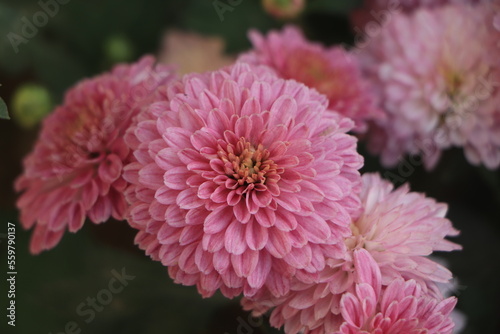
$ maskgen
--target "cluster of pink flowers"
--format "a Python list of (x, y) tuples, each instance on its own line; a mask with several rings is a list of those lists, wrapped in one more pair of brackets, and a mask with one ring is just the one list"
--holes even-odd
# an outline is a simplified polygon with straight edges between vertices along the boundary
[[(333, 333), (340, 329), (340, 333), (359, 333), (352, 329), (355, 323), (363, 329), (371, 322), (374, 327), (366, 333), (379, 333), (375, 328), (385, 328), (381, 333), (393, 333), (389, 331), (393, 324), (409, 321), (413, 329), (428, 329), (430, 333), (451, 333), (450, 321), (448, 317), (451, 309), (433, 325), (447, 327), (449, 331), (433, 331), (425, 325), (425, 319), (422, 315), (404, 313), (380, 323), (373, 318), (376, 314), (366, 315), (377, 310), (387, 308), (387, 302), (379, 299), (381, 289), (390, 291), (401, 289), (403, 285), (418, 287), (414, 302), (442, 303), (443, 297), (437, 283), (448, 283), (452, 276), (446, 268), (426, 257), (434, 251), (450, 251), (461, 247), (443, 238), (459, 234), (445, 217), (446, 207), (421, 194), (409, 192), (407, 185), (394, 191), (391, 182), (382, 180), (378, 174), (363, 174), (363, 187), (360, 195), (362, 212), (357, 219), (351, 221), (351, 236), (344, 240), (347, 251), (342, 257), (328, 259), (324, 270), (320, 272), (318, 279), (308, 284), (297, 282), (291, 287), (291, 292), (284, 298), (264, 298), (260, 300), (244, 299), (243, 306), (258, 315), (274, 307), (270, 320), (272, 325), (279, 327), (284, 325), (286, 333)], [(354, 308), (365, 302), (364, 298), (371, 298), (372, 311), (348, 313)], [(400, 302), (403, 298), (392, 294), (390, 302)], [(368, 284), (372, 292), (359, 288)], [(419, 324), (413, 323), (412, 318), (418, 318)], [(351, 309), (345, 307), (348, 302)], [(371, 284), (366, 280), (374, 280)]]
[[(454, 326), (451, 316), (457, 298), (443, 295), (442, 286), (451, 286), (452, 272), (429, 257), (433, 252), (458, 250), (462, 247), (446, 239), (460, 234), (446, 217), (447, 206), (419, 193), (411, 192), (408, 185), (397, 188), (374, 173), (360, 174), (364, 159), (357, 151), (357, 139), (350, 131), (366, 139), (373, 151), (381, 154), (383, 164), (394, 164), (404, 153), (422, 153), (428, 167), (434, 166), (442, 149), (462, 145), (469, 160), (493, 168), (500, 166), (500, 94), (494, 80), (499, 74), (498, 20), (489, 5), (455, 5), (398, 14), (356, 54), (339, 47), (327, 47), (307, 40), (298, 28), (290, 26), (264, 36), (254, 30), (250, 33), (253, 49), (241, 55), (234, 64), (213, 71), (177, 76), (169, 66), (159, 65), (149, 56), (132, 65), (119, 65), (111, 72), (82, 82), (69, 91), (63, 103), (44, 122), (39, 140), (25, 162), (25, 170), (16, 183), (23, 227), (34, 228), (30, 251), (35, 254), (56, 246), (66, 229), (76, 233), (87, 218), (98, 224), (112, 218), (125, 219), (137, 232), (135, 243), (151, 258), (162, 263), (175, 283), (196, 287), (204, 298), (219, 292), (229, 298), (242, 296), (242, 306), (257, 316), (270, 312), (270, 324), (292, 334), (343, 334), (452, 333)], [(492, 85), (479, 97), (478, 89), (481, 78)], [(464, 102), (475, 96), (475, 109)], [(470, 42), (465, 50), (463, 40)]]

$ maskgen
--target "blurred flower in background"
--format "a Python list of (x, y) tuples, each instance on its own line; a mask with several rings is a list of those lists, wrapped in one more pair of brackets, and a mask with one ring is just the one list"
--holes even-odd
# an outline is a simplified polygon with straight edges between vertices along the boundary
[(162, 44), (159, 57), (159, 61), (165, 64), (170, 64), (176, 67), (178, 74), (185, 74), (195, 72), (199, 73), (218, 69), (225, 66), (229, 65), (234, 62), (234, 57), (228, 56), (224, 54), (225, 43), (223, 39), (219, 37), (206, 37), (199, 34), (173, 30), (165, 33)]
[(240, 60), (256, 64), (263, 64), (271, 67), (283, 78), (296, 80), (316, 89), (329, 98), (329, 109), (355, 120), (355, 132), (364, 132), (367, 128), (366, 121), (384, 118), (384, 113), (378, 108), (376, 98), (368, 81), (363, 78), (357, 59), (342, 47), (333, 47), (327, 48), (318, 43), (308, 41), (296, 26), (287, 26), (281, 31), (270, 31), (266, 37), (254, 30), (250, 31), (249, 36), (253, 46), (252, 50), (240, 56)]
[(487, 168), (496, 169), (500, 164), (500, 64), (499, 31), (494, 28), (494, 7), (490, 4), (476, 6), (464, 5), (445, 6), (435, 9), (420, 9), (408, 15), (396, 13), (377, 35), (363, 43), (359, 50), (364, 70), (379, 94), (382, 105), (388, 116), (386, 120), (374, 122), (368, 144), (373, 152), (380, 153), (384, 166), (393, 166), (406, 154), (421, 154), (427, 168), (431, 169), (437, 164), (443, 150), (453, 147), (462, 147), (469, 162), (475, 165), (484, 164)]

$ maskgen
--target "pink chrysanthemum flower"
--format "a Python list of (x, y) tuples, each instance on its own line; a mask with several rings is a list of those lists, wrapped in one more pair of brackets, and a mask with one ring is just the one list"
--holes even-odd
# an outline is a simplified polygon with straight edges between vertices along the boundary
[(158, 86), (173, 79), (172, 71), (165, 67), (154, 67), (155, 60), (151, 57), (144, 57), (137, 63), (130, 65), (120, 65), (115, 67), (112, 72), (81, 82), (67, 93), (63, 104), (44, 120), (40, 136), (33, 150), (24, 160), (24, 173), (16, 180), (16, 190), (23, 193), (18, 200), (17, 205), (21, 212), (20, 221), (25, 229), (34, 228), (29, 250), (35, 254), (54, 247), (60, 240), (66, 229), (73, 233), (81, 229), (86, 217), (95, 223), (101, 223), (112, 217), (119, 220), (124, 218), (127, 206), (123, 193), (128, 183), (122, 178), (122, 166), (129, 161), (129, 149), (123, 139), (124, 133), (139, 110), (136, 104), (149, 98)]
[[(360, 196), (362, 203), (363, 213), (350, 225), (354, 235), (346, 240), (347, 249), (366, 248), (378, 264), (382, 274), (382, 281), (385, 286), (396, 277), (402, 276), (406, 279), (415, 279), (423, 283), (430, 281), (446, 283), (452, 278), (451, 273), (443, 266), (425, 257), (436, 251), (450, 251), (462, 249), (459, 245), (444, 239), (448, 236), (455, 236), (459, 233), (445, 217), (447, 210), (447, 205), (436, 201), (420, 193), (410, 192), (408, 183), (394, 190), (392, 182), (381, 179), (380, 175), (368, 173), (363, 175), (363, 188)], [(343, 276), (345, 280), (337, 280), (338, 284), (351, 285), (348, 270)], [(345, 266), (345, 263), (336, 263), (332, 261), (331, 267)]]
[(495, 27), (494, 13), (499, 11), (492, 3), (474, 6), (460, 5), (446, 6), (432, 10), (424, 9), (416, 11), (411, 15), (395, 14), (376, 36), (366, 42), (360, 50), (360, 55), (366, 73), (378, 91), (382, 104), (388, 115), (386, 121), (377, 121), (372, 129), (369, 143), (371, 151), (381, 154), (382, 162), (385, 166), (394, 166), (404, 154), (422, 154), (426, 168), (434, 168), (443, 150), (452, 147), (463, 147), (467, 159), (474, 164), (483, 164), (491, 170), (500, 166), (500, 109), (498, 105), (499, 98), (500, 57), (499, 32)]
[(345, 252), (343, 238), (349, 235), (350, 216), (359, 210), (360, 177), (358, 171), (362, 164), (362, 158), (356, 151), (356, 139), (345, 133), (353, 126), (351, 121), (327, 110), (327, 98), (301, 84), (277, 78), (269, 68), (239, 63), (231, 67), (210, 73), (189, 75), (169, 87), (164, 101), (152, 105), (148, 112), (141, 115), (136, 126), (129, 131), (127, 141), (135, 150), (136, 162), (127, 166), (125, 176), (134, 186), (127, 191), (132, 204), (129, 221), (139, 231), (135, 242), (153, 258), (162, 261), (175, 281), (187, 285), (196, 285), (203, 296), (209, 296), (219, 289), (227, 298), (243, 293), (250, 297), (265, 289), (277, 297), (286, 293), (292, 276), (311, 281), (311, 274), (325, 268), (325, 258)]
[[(405, 281), (399, 278), (392, 281), (388, 286), (383, 288), (379, 280), (376, 266), (368, 266), (368, 270), (360, 283), (356, 284), (354, 291), (343, 294), (340, 303), (340, 312), (343, 322), (336, 334), (394, 334), (398, 333), (413, 334), (451, 334), (455, 326), (450, 315), (458, 300), (454, 297), (443, 299), (427, 294), (417, 282), (413, 280)], [(316, 334), (325, 333), (331, 333), (324, 331), (311, 331)]]
[(426, 293), (437, 298), (442, 298), (437, 282), (447, 283), (452, 277), (450, 272), (444, 267), (425, 257), (435, 251), (449, 251), (461, 248), (443, 238), (459, 233), (451, 226), (451, 221), (444, 218), (446, 206), (418, 193), (409, 192), (407, 185), (394, 190), (391, 183), (383, 180), (376, 174), (366, 174), (362, 176), (363, 186), (361, 197), (363, 212), (351, 225), (353, 235), (345, 240), (348, 251), (344, 258), (332, 258), (327, 260), (327, 265), (320, 275), (319, 281), (311, 284), (296, 282), (292, 285), (291, 292), (284, 298), (269, 298), (246, 300), (242, 303), (246, 309), (253, 309), (255, 314), (260, 314), (278, 304), (271, 317), (271, 324), (276, 327), (284, 325), (286, 333), (332, 333), (338, 325), (341, 308), (340, 303), (342, 295), (347, 292), (353, 292), (355, 284), (359, 282), (359, 276), (366, 272), (364, 264), (373, 262), (377, 269), (383, 286), (387, 286), (396, 279), (412, 279), (419, 284)]
[(240, 60), (255, 64), (263, 64), (271, 67), (282, 77), (286, 79), (293, 79), (301, 82), (327, 96), (329, 100), (329, 109), (336, 111), (354, 120), (356, 125), (355, 131), (361, 132), (366, 129), (366, 121), (383, 118), (384, 114), (376, 105), (375, 96), (367, 81), (363, 78), (356, 58), (341, 47), (334, 47), (326, 48), (318, 43), (311, 42), (306, 39), (298, 28), (291, 26), (287, 26), (281, 32), (273, 31), (265, 37), (256, 31), (250, 31), (249, 36), (253, 44), (253, 50), (241, 56)]

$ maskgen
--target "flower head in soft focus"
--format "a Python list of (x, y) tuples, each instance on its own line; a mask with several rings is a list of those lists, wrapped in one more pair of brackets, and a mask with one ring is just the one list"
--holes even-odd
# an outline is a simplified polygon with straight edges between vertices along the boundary
[(404, 154), (421, 154), (427, 169), (433, 168), (439, 160), (442, 150), (452, 147), (463, 147), (467, 159), (473, 164), (484, 164), (487, 168), (494, 169), (500, 166), (500, 80), (500, 57), (499, 32), (495, 27), (495, 7), (492, 3), (474, 6), (462, 5), (446, 6), (434, 9), (420, 9), (409, 15), (395, 14), (376, 36), (366, 41), (359, 51), (365, 72), (377, 89), (383, 107), (388, 115), (387, 120), (375, 122), (369, 137), (370, 150), (381, 155), (382, 163), (387, 166), (394, 166)]
[(300, 15), (303, 11), (305, 7), (306, 0), (262, 0), (262, 4), (266, 12), (279, 19), (293, 19)]
[(345, 253), (343, 239), (349, 235), (350, 216), (359, 211), (360, 176), (358, 170), (364, 161), (356, 151), (356, 138), (345, 133), (353, 126), (352, 121), (327, 111), (326, 97), (295, 81), (279, 79), (268, 67), (238, 63), (231, 67), (209, 73), (188, 75), (168, 88), (163, 101), (154, 104), (139, 117), (137, 124), (128, 131), (127, 140), (138, 160), (126, 167), (125, 178), (134, 185), (127, 191), (131, 204), (129, 223), (139, 231), (135, 242), (151, 256), (168, 266), (171, 277), (185, 285), (196, 285), (203, 296), (209, 296), (219, 289), (228, 298), (242, 293), (252, 297), (264, 289), (277, 297), (287, 293), (291, 277), (311, 281), (311, 275), (323, 269), (326, 258)]
[(376, 100), (369, 83), (363, 78), (356, 58), (341, 47), (334, 47), (326, 48), (318, 43), (307, 41), (298, 28), (291, 26), (287, 26), (281, 32), (275, 31), (270, 32), (266, 37), (255, 31), (251, 31), (249, 35), (254, 48), (249, 52), (242, 55), (240, 60), (256, 64), (262, 64), (272, 67), (278, 75), (286, 79), (293, 79), (301, 82), (327, 96), (329, 100), (329, 108), (355, 121), (356, 126), (355, 131), (362, 132), (366, 127), (366, 121), (383, 118), (384, 113), (378, 109)]
[[(335, 334), (381, 334), (404, 333), (451, 334), (455, 326), (452, 319), (451, 314), (457, 302), (455, 297), (445, 298), (437, 298), (426, 293), (416, 281), (412, 280), (395, 279), (386, 287), (381, 287), (381, 282), (377, 280), (377, 274), (373, 272), (367, 272), (366, 279), (357, 284), (353, 292), (348, 292), (343, 295), (340, 302), (340, 306), (342, 322), (339, 329)], [(319, 331), (315, 333), (328, 333)]]
[(177, 71), (180, 75), (195, 72), (199, 73), (207, 71), (212, 71), (231, 64), (236, 60), (231, 57), (224, 54), (225, 43), (223, 39), (219, 37), (209, 37), (198, 35), (198, 34), (172, 30), (167, 32), (164, 37), (162, 48), (159, 57), (159, 62), (166, 64), (177, 66)]
[(399, 12), (410, 13), (421, 8), (436, 8), (451, 4), (475, 4), (491, 2), (493, 0), (364, 0), (362, 6), (351, 13), (351, 20), (355, 30), (358, 32), (362, 31), (368, 34), (375, 32), (377, 26), (379, 27), (384, 25), (391, 20), (393, 14)]
[(341, 311), (341, 297), (347, 292), (354, 292), (356, 284), (360, 283), (359, 276), (364, 277), (368, 267), (380, 277), (380, 284), (385, 287), (396, 279), (414, 280), (427, 295), (437, 298), (443, 298), (437, 283), (447, 283), (452, 277), (451, 273), (443, 266), (427, 258), (433, 251), (450, 251), (461, 247), (443, 238), (458, 234), (445, 217), (446, 207), (419, 193), (409, 192), (408, 187), (404, 186), (394, 190), (391, 183), (383, 180), (376, 174), (364, 174), (361, 196), (363, 212), (351, 225), (353, 236), (346, 238), (347, 256), (343, 258), (332, 258), (327, 260), (327, 265), (320, 275), (319, 281), (311, 284), (296, 282), (292, 285), (290, 294), (282, 298), (247, 299), (242, 303), (246, 309), (252, 309), (255, 314), (260, 314), (273, 306), (277, 306), (272, 312), (271, 324), (276, 327), (285, 326), (286, 333), (331, 333), (338, 328)]
[(113, 71), (79, 83), (66, 94), (63, 104), (44, 120), (41, 132), (33, 150), (24, 161), (24, 173), (16, 180), (16, 190), (22, 193), (16, 204), (21, 211), (20, 220), (25, 229), (34, 228), (29, 251), (35, 254), (56, 246), (67, 228), (70, 232), (77, 232), (82, 226), (87, 216), (93, 223), (101, 223), (111, 217), (123, 220), (127, 207), (123, 192), (127, 185), (126, 181), (122, 178), (122, 168), (130, 159), (129, 149), (125, 143), (123, 137), (133, 118), (140, 110), (136, 104), (148, 99), (159, 85), (174, 79), (170, 68), (153, 66), (155, 61), (152, 57), (145, 57), (135, 64), (116, 66)]

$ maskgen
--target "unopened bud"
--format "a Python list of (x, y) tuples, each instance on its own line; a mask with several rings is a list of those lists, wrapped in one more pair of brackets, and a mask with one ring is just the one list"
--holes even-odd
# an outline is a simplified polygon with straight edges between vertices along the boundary
[(13, 97), (12, 104), (12, 117), (21, 127), (28, 129), (33, 127), (41, 121), (50, 111), (52, 107), (52, 103), (49, 91), (44, 87), (37, 84), (30, 83), (22, 85), (20, 88), (18, 88)]
[(301, 14), (304, 9), (305, 5), (305, 0), (263, 0), (262, 3), (264, 8), (266, 12), (275, 17), (281, 19), (291, 19), (295, 18)]

